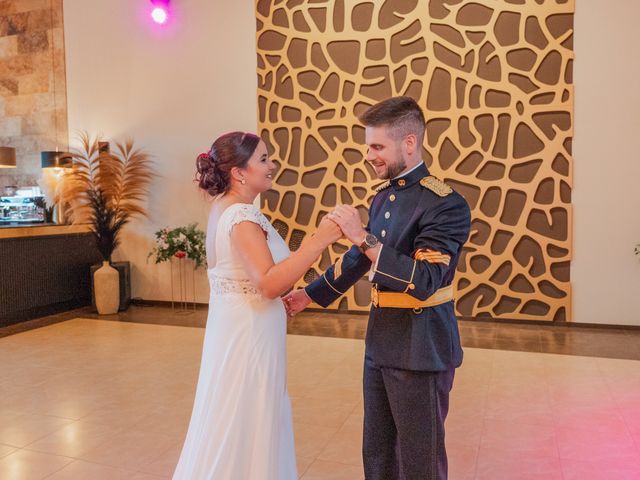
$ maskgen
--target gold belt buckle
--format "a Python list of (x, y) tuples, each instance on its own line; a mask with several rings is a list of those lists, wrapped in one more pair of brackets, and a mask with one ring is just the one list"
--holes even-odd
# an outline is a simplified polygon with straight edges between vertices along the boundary
[(372, 302), (375, 307), (378, 307), (378, 304), (379, 298), (377, 286), (373, 286), (371, 292), (371, 298)]

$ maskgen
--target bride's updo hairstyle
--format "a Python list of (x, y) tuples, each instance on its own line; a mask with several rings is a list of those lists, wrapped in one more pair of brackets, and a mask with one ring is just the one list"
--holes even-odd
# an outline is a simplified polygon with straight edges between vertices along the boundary
[(244, 168), (260, 142), (260, 137), (252, 133), (238, 132), (233, 132), (222, 135), (216, 139), (208, 152), (200, 154), (197, 158), (196, 163), (197, 170), (196, 177), (199, 187), (213, 196), (228, 192), (231, 185), (231, 170), (235, 167)]

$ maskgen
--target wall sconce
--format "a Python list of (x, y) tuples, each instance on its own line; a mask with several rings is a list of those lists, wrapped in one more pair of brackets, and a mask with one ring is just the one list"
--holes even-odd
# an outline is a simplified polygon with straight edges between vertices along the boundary
[(16, 153), (15, 148), (11, 147), (1, 146), (0, 149), (0, 168), (16, 168)]

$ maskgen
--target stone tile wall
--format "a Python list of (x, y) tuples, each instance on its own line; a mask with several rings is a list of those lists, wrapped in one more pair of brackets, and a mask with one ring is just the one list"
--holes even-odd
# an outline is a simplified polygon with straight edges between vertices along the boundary
[(43, 150), (66, 150), (68, 146), (67, 109), (62, 4), (62, 0), (0, 0), (0, 145), (16, 147), (17, 153), (17, 169), (0, 169), (0, 195), (5, 185), (33, 185), (41, 173), (39, 153)]

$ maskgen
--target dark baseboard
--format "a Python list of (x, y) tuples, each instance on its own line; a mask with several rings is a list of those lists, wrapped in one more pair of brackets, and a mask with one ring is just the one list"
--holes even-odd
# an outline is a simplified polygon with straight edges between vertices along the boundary
[(463, 321), (500, 324), (517, 325), (532, 325), (556, 327), (581, 328), (585, 328), (627, 330), (640, 330), (640, 325), (601, 324), (578, 322), (558, 322), (539, 320), (528, 320), (508, 319), (488, 317), (477, 317), (459, 316), (458, 319)]
[[(625, 330), (640, 331), (640, 325), (597, 324), (577, 322), (558, 322), (538, 320), (527, 320), (509, 319), (486, 317), (471, 317), (461, 316), (457, 319), (464, 321), (473, 322), (516, 325), (532, 325), (556, 327), (585, 328), (591, 328), (609, 330), (613, 329), (618, 330)], [(133, 298), (131, 304), (138, 306), (156, 306), (171, 307), (172, 302), (168, 301), (154, 300), (147, 300), (139, 298)], [(355, 311), (351, 310), (341, 311), (332, 311), (332, 313), (367, 316), (369, 315), (369, 311)], [(305, 312), (322, 313), (327, 313), (327, 309), (317, 308), (307, 308)], [(208, 303), (196, 303), (196, 309), (208, 309)], [(178, 303), (174, 301), (174, 305), (177, 307)], [(188, 301), (189, 306), (194, 304)]]
[[(149, 300), (138, 298), (131, 298), (131, 305), (142, 307), (149, 307), (154, 306), (165, 307), (172, 308), (172, 301), (153, 300)], [(202, 303), (196, 302), (195, 305), (197, 310), (207, 309), (209, 305), (208, 303)], [(193, 302), (186, 302), (187, 308), (192, 308), (194, 304)], [(173, 302), (173, 304), (177, 309), (182, 304), (179, 302)]]
[[(593, 328), (609, 330), (611, 329), (620, 330), (625, 330), (640, 331), (640, 325), (597, 324), (578, 322), (558, 322), (539, 320), (528, 320), (510, 319), (487, 317), (477, 317), (459, 316), (458, 319), (463, 321), (474, 322), (487, 323), (515, 325), (532, 325), (556, 327), (585, 328)], [(346, 311), (338, 311), (339, 314), (362, 315), (369, 315), (369, 311), (354, 311), (348, 310)], [(304, 311), (317, 313), (328, 312), (323, 308), (309, 308)]]

